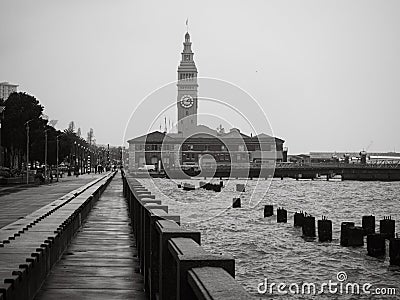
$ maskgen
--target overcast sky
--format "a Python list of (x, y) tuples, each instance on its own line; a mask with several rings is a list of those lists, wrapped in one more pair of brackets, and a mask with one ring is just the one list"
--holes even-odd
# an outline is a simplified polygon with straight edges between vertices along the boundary
[[(134, 1), (130, 0), (56, 1), (32, 1), (0, 0), (0, 80), (19, 84), (19, 89), (37, 97), (49, 118), (59, 120), (57, 128), (64, 129), (72, 119), (84, 134), (92, 127), (98, 143), (121, 145), (125, 128), (131, 113), (144, 97), (161, 86), (175, 80), (188, 16), (196, 63), (200, 76), (217, 78), (234, 83), (252, 95), (264, 109), (275, 135), (285, 140), (290, 153), (317, 151), (358, 151), (369, 146), (369, 151), (400, 151), (400, 141), (398, 131), (400, 127), (400, 0), (357, 1), (263, 1)], [(157, 110), (164, 103), (155, 103), (153, 109)]]

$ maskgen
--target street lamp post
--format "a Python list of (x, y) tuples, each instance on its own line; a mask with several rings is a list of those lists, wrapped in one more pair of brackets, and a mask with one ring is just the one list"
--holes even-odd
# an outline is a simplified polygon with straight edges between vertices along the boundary
[(27, 120), (29, 121), (25, 122), (27, 134), (27, 146), (26, 144), (27, 149), (26, 166), (27, 175), (26, 180), (26, 184), (29, 184), (29, 122), (33, 121), (31, 120)]
[(46, 129), (45, 132), (45, 173), (44, 171), (45, 175), (45, 183), (47, 179), (47, 130), (49, 129)]
[(82, 155), (83, 153), (82, 170), (83, 168), (82, 174), (85, 174), (86, 172), (86, 148), (84, 145), (83, 150), (83, 151)]
[(5, 106), (0, 106), (0, 166), (4, 166), (4, 159), (3, 150), (1, 142), (2, 125), (2, 121), (4, 117), (4, 114)]
[(80, 144), (77, 144), (77, 158), (76, 162), (77, 170), (78, 174), (80, 174), (80, 166), (81, 162), (80, 155)]
[(84, 174), (85, 171), (84, 170), (85, 163), (84, 158), (85, 152), (85, 148), (82, 144), (82, 149), (81, 156), (82, 154), (81, 159), (81, 174)]
[(76, 141), (74, 141), (74, 151), (73, 149), (74, 153), (73, 160), (74, 176), (75, 174), (76, 164), (77, 154), (76, 147), (77, 149)]
[(56, 169), (57, 167), (56, 176), (56, 180), (58, 183), (59, 179), (59, 137), (61, 135), (56, 136)]

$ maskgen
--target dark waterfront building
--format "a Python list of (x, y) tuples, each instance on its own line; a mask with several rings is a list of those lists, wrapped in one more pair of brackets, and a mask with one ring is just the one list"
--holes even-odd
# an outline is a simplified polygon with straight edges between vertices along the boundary
[(190, 34), (185, 33), (184, 47), (178, 71), (177, 96), (177, 133), (169, 133), (157, 131), (129, 140), (129, 170), (134, 171), (146, 165), (151, 165), (167, 169), (178, 168), (182, 166), (203, 167), (214, 165), (231, 165), (237, 167), (248, 167), (249, 163), (273, 166), (275, 162), (286, 161), (286, 153), (283, 148), (284, 140), (264, 134), (254, 136), (241, 133), (239, 129), (233, 127), (227, 134), (222, 130), (214, 130), (204, 125), (197, 125), (198, 95), (197, 68), (193, 59), (194, 55), (191, 48)]
[(145, 165), (158, 165), (161, 160), (164, 168), (176, 168), (180, 166), (205, 166), (217, 163), (217, 165), (226, 165), (247, 166), (249, 162), (259, 164), (272, 164), (276, 161), (283, 161), (283, 140), (262, 134), (253, 137), (240, 133), (238, 129), (233, 129), (228, 133), (215, 136), (203, 133), (195, 134), (189, 137), (181, 137), (178, 135), (172, 135), (156, 131), (131, 140), (129, 140), (130, 148), (130, 154), (129, 158), (130, 168), (133, 170)]

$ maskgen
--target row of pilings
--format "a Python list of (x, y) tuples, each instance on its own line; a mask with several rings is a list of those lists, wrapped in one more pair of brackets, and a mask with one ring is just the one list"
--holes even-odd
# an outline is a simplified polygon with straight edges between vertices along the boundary
[[(388, 240), (389, 248), (389, 256), (390, 264), (400, 266), (400, 239), (395, 232), (395, 221), (390, 216), (386, 216), (379, 220), (379, 232), (376, 232), (376, 217), (372, 215), (362, 216), (361, 226), (356, 226), (355, 222), (351, 221), (341, 223), (340, 238), (340, 245), (344, 247), (363, 247), (366, 236), (367, 250), (367, 255), (374, 257), (384, 257), (386, 254), (386, 245)], [(293, 226), (302, 228), (302, 235), (306, 240), (311, 239), (315, 239), (318, 232), (318, 238), (319, 242), (332, 242), (332, 230), (333, 226), (331, 220), (324, 216), (319, 220), (317, 220), (317, 228), (315, 217), (303, 211), (293, 213)], [(281, 207), (276, 208), (276, 217), (277, 223), (287, 223), (288, 211)], [(264, 205), (264, 219), (274, 215), (274, 209), (273, 205)]]

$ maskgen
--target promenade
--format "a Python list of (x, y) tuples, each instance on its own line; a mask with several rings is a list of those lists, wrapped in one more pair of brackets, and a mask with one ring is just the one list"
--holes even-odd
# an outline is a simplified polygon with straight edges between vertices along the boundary
[(54, 182), (50, 184), (38, 185), (32, 185), (4, 186), (0, 187), (0, 228), (1, 228), (31, 213), (81, 186), (82, 186), (102, 176), (98, 174), (83, 174), (78, 177), (72, 176), (66, 176), (59, 179), (59, 182)]
[[(234, 280), (235, 272), (235, 262), (233, 256), (226, 254), (211, 254), (200, 246), (201, 237), (200, 232), (187, 229), (180, 226), (180, 216), (168, 213), (168, 206), (164, 205), (148, 190), (133, 178), (127, 179), (124, 173), (109, 172), (101, 176), (88, 176), (51, 186), (45, 186), (14, 192), (8, 196), (22, 194), (17, 197), (18, 205), (10, 206), (14, 217), (19, 219), (0, 229), (2, 240), (0, 247), (0, 300), (95, 299), (219, 299), (251, 299), (250, 295)], [(28, 202), (34, 202), (39, 208), (31, 213), (36, 208)], [(86, 178), (89, 182), (84, 184)]]
[(143, 284), (143, 277), (139, 271), (139, 262), (128, 214), (127, 205), (122, 193), (122, 182), (121, 175), (117, 174), (110, 183), (89, 214), (87, 219), (66, 251), (49, 275), (35, 299), (39, 300), (56, 299), (75, 299), (79, 300), (88, 299), (146, 299)]

